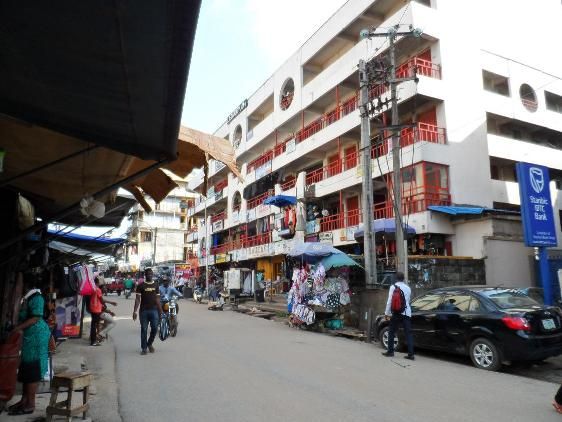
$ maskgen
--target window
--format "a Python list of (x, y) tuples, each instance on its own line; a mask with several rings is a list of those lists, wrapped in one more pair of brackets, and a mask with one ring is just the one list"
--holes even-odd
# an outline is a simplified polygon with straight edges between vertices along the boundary
[(142, 242), (151, 242), (152, 240), (152, 232), (149, 232), (143, 231), (140, 233), (141, 241)]
[(546, 108), (549, 110), (554, 111), (560, 113), (562, 113), (562, 96), (546, 91), (545, 92), (545, 96)]
[(411, 306), (413, 311), (430, 311), (437, 310), (440, 303), (441, 303), (442, 295), (438, 294), (428, 294), (417, 299), (412, 302)]
[(284, 83), (281, 89), (280, 96), (280, 105), (282, 110), (287, 110), (290, 106), (292, 102), (294, 95), (295, 87), (294, 82), (292, 78), (288, 78)]
[(442, 303), (439, 307), (439, 310), (446, 311), (453, 311), (468, 312), (470, 309), (471, 300), (471, 296), (467, 294), (447, 294)]
[(242, 138), (242, 130), (241, 125), (237, 125), (234, 132), (233, 137), (233, 146), (235, 149), (238, 148), (241, 142)]
[(536, 112), (538, 108), (538, 103), (537, 98), (535, 92), (531, 86), (527, 84), (522, 84), (520, 88), (520, 98), (523, 105), (528, 111), (532, 112)]
[(485, 90), (499, 94), (505, 96), (510, 96), (509, 85), (507, 77), (484, 70), (482, 71), (483, 78), (483, 85)]

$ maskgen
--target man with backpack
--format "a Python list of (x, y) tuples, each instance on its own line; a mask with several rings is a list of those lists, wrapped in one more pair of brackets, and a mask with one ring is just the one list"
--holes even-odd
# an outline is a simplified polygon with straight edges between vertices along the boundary
[(388, 351), (381, 354), (386, 357), (390, 357), (394, 356), (394, 342), (395, 336), (399, 323), (402, 323), (407, 344), (408, 353), (405, 358), (411, 360), (415, 360), (414, 353), (413, 340), (411, 330), (411, 309), (410, 305), (411, 291), (410, 287), (404, 282), (404, 274), (401, 272), (396, 272), (396, 282), (390, 288), (385, 313), (385, 318), (390, 321), (390, 325), (388, 343)]

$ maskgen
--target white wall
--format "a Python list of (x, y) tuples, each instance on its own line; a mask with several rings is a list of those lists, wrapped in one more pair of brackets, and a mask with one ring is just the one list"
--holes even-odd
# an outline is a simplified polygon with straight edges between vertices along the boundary
[(533, 285), (532, 264), (533, 249), (526, 247), (522, 241), (515, 241), (495, 240), (489, 239), (485, 241), (486, 260), (485, 258), (486, 275), (486, 281), (488, 285), (501, 285), (507, 287), (528, 287)]

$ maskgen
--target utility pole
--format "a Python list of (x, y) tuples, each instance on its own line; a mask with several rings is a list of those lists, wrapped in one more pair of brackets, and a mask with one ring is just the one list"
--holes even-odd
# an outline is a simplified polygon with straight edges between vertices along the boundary
[(157, 233), (158, 227), (154, 228), (154, 237), (153, 252), (152, 256), (153, 266), (157, 265), (156, 264), (156, 256), (157, 238)]
[(397, 129), (399, 122), (397, 88), (396, 72), (395, 43), (396, 33), (391, 31), (388, 35), (389, 43), (390, 77), (392, 117), (391, 115), (392, 135), (393, 173), (393, 190), (395, 222), (396, 258), (396, 271), (400, 271), (406, 275), (407, 263), (407, 253), (404, 235), (402, 213), (402, 184), (400, 154), (400, 133)]
[(360, 34), (360, 38), (384, 37), (388, 38), (389, 44), (389, 73), (386, 79), (390, 86), (391, 98), (390, 102), (392, 113), (391, 127), (385, 129), (391, 130), (392, 134), (393, 172), (393, 203), (395, 222), (396, 250), (396, 270), (404, 273), (406, 278), (408, 266), (407, 261), (407, 245), (405, 241), (405, 229), (402, 216), (402, 179), (400, 157), (400, 131), (401, 127), (399, 121), (397, 90), (397, 85), (402, 82), (409, 81), (417, 81), (417, 77), (416, 68), (412, 69), (414, 73), (412, 77), (398, 78), (396, 74), (396, 59), (395, 44), (398, 36), (412, 36), (416, 38), (421, 37), (422, 31), (418, 29), (414, 29), (410, 24), (409, 31), (399, 31), (399, 24), (384, 32), (375, 33), (376, 29), (370, 29), (362, 30)]
[(207, 197), (202, 195), (201, 195), (203, 198), (205, 202), (204, 203), (204, 208), (205, 230), (205, 246), (204, 244), (205, 251), (205, 279), (206, 291), (208, 295), (209, 283), (209, 273), (208, 268), (209, 250), (209, 246), (208, 248), (209, 242), (208, 236), (209, 230), (208, 231), (207, 210)]
[(366, 286), (371, 287), (377, 283), (376, 258), (376, 247), (372, 230), (373, 210), (373, 186), (371, 170), (371, 151), (370, 128), (369, 103), (369, 79), (367, 71), (367, 65), (364, 60), (360, 60), (359, 65), (359, 78), (360, 90), (359, 94), (361, 122), (361, 160), (363, 177), (362, 180), (362, 207), (364, 235), (364, 260), (366, 276)]

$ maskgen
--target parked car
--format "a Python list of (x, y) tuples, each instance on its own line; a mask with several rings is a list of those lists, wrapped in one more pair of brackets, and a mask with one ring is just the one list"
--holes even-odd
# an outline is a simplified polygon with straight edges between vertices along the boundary
[[(495, 371), (501, 369), (502, 363), (516, 361), (539, 361), (562, 354), (562, 312), (560, 308), (543, 306), (516, 289), (482, 286), (465, 286), (436, 289), (412, 300), (412, 326), (415, 348), (436, 350), (471, 356), (472, 363), (478, 368)], [(376, 335), (385, 349), (388, 345), (389, 322), (382, 316), (377, 316), (375, 323)], [(400, 329), (394, 343), (397, 350), (404, 349), (404, 332)]]
[(119, 279), (113, 278), (110, 284), (106, 284), (106, 289), (107, 293), (117, 293), (118, 296), (122, 295), (121, 294), (124, 290), (124, 284), (122, 279)]

